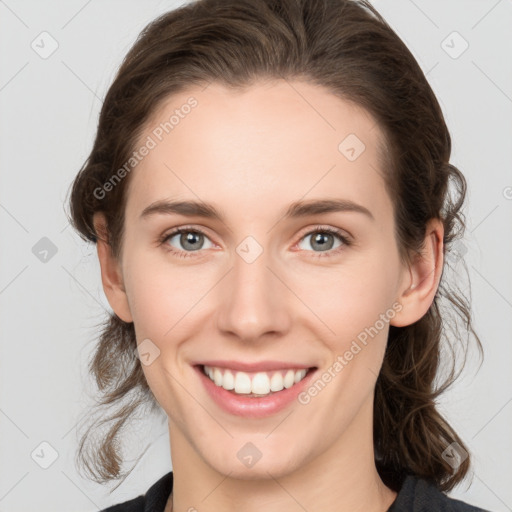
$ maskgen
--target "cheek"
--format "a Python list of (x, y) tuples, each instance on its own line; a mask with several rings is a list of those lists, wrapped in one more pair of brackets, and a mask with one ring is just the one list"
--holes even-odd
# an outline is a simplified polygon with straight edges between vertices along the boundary
[(208, 289), (208, 280), (192, 267), (187, 268), (173, 263), (160, 254), (155, 257), (143, 253), (139, 254), (135, 252), (126, 263), (126, 288), (130, 307), (136, 328), (140, 335), (149, 338), (154, 337), (157, 344), (159, 339), (164, 342), (183, 327), (194, 315), (195, 309)]
[(138, 255), (134, 252), (125, 266), (130, 269), (126, 276), (126, 288), (135, 328), (136, 335), (142, 362), (144, 351), (149, 352), (152, 360), (149, 364), (141, 364), (144, 374), (150, 388), (158, 403), (167, 411), (173, 411), (178, 419), (184, 414), (178, 398), (183, 391), (179, 383), (188, 377), (182, 361), (182, 346), (187, 346), (187, 341), (198, 336), (198, 329), (202, 324), (197, 320), (201, 310), (200, 300), (208, 290), (207, 283), (194, 277), (193, 270), (185, 270), (177, 267), (163, 258), (151, 260), (143, 254)]
[[(304, 301), (311, 311), (311, 327), (315, 321), (317, 326), (324, 325), (322, 329), (327, 335), (326, 339), (336, 340), (341, 348), (366, 328), (373, 325), (392, 307), (396, 282), (396, 270), (394, 263), (384, 258), (376, 250), (363, 255), (351, 257), (350, 261), (340, 263), (339, 267), (297, 273), (292, 287)], [(382, 328), (381, 321), (377, 325)]]

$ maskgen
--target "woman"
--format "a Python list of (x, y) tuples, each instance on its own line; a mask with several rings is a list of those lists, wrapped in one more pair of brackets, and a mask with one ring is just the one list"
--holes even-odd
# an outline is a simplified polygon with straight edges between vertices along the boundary
[(112, 511), (180, 511), (283, 510), (360, 511), (479, 510), (444, 494), (465, 477), (471, 464), (467, 447), (437, 410), (434, 401), (454, 377), (437, 386), (445, 321), (439, 302), (446, 297), (481, 344), (470, 323), (469, 304), (449, 291), (442, 279), (446, 255), (465, 227), (460, 213), (467, 185), (463, 176), (450, 162), (451, 141), (439, 104), (411, 52), (368, 2), (349, 0), (201, 0), (165, 14), (146, 27), (126, 57), (104, 101), (93, 151), (73, 183), (70, 205), (73, 225), (84, 238), (97, 243), (103, 287), (114, 313), (103, 330), (91, 367), (101, 394), (100, 404), (115, 408), (93, 428), (106, 422), (110, 429), (90, 455), (91, 431), (83, 437), (78, 458), (95, 480), (104, 482), (122, 477), (119, 437), (127, 420), (145, 403), (167, 415), (173, 468), (140, 497), (107, 509)]

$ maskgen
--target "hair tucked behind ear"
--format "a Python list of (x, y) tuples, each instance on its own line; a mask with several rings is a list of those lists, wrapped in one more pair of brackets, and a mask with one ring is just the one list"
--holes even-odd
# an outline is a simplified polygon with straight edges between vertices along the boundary
[[(452, 262), (463, 261), (462, 254), (451, 254), (456, 240), (462, 237), (465, 227), (462, 211), (467, 186), (463, 175), (450, 162), (451, 140), (441, 109), (420, 67), (404, 43), (366, 0), (200, 0), (160, 16), (144, 29), (122, 63), (104, 101), (92, 152), (74, 180), (70, 200), (71, 222), (84, 239), (96, 242), (92, 215), (101, 210), (107, 218), (109, 244), (117, 257), (122, 253), (123, 223), (130, 173), (105, 194), (104, 184), (114, 177), (130, 157), (145, 126), (162, 101), (192, 85), (201, 85), (216, 81), (237, 90), (266, 79), (306, 80), (364, 108), (375, 118), (384, 134), (381, 168), (388, 192), (393, 202), (397, 244), (403, 261), (408, 262), (421, 247), (429, 219), (442, 218), (444, 229), (445, 266)], [(456, 376), (455, 361), (443, 384), (438, 383), (440, 364), (448, 359), (444, 348), (466, 349), (468, 345), (457, 329), (451, 340), (446, 331), (462, 318), (466, 332), (473, 334), (480, 349), (480, 341), (472, 328), (469, 301), (448, 284), (444, 269), (441, 283), (429, 311), (418, 321), (406, 327), (390, 327), (388, 346), (376, 386), (374, 408), (374, 437), (377, 467), (384, 481), (397, 490), (405, 474), (412, 473), (437, 483), (445, 491), (463, 479), (469, 469), (469, 456), (455, 470), (443, 459), (443, 450), (453, 442), (466, 446), (436, 408), (436, 399)], [(99, 483), (123, 477), (120, 443), (122, 428), (139, 407), (149, 404), (158, 409), (134, 352), (136, 345), (134, 328), (113, 315), (104, 327), (90, 369), (98, 384), (98, 408), (107, 412), (83, 435), (77, 459)], [(107, 435), (96, 436), (106, 424)]]

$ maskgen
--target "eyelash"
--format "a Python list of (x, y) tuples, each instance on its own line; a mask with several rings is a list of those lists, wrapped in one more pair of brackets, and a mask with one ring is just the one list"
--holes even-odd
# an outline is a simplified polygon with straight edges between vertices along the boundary
[[(342, 234), (342, 231), (334, 228), (318, 225), (303, 235), (300, 240), (310, 235), (317, 233), (326, 233), (334, 235), (342, 242), (342, 245), (335, 249), (333, 249), (316, 254), (312, 257), (324, 258), (322, 257), (333, 257), (346, 247), (352, 246), (352, 242), (349, 238)], [(159, 240), (159, 245), (164, 245), (166, 241), (178, 234), (185, 233), (192, 233), (204, 235), (205, 237), (209, 238), (207, 234), (200, 229), (183, 226), (163, 235)], [(167, 245), (164, 249), (177, 257), (183, 258), (192, 257), (196, 257), (193, 252), (199, 252), (201, 251), (182, 251), (171, 248)]]

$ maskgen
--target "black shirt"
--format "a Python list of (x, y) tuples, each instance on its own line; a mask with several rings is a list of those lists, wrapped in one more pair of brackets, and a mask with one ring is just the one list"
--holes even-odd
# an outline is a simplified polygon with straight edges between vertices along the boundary
[[(413, 476), (407, 476), (395, 500), (387, 512), (488, 512), (483, 509), (472, 506), (464, 502), (450, 498), (440, 491), (434, 485)], [(150, 487), (146, 493), (126, 502), (109, 507), (100, 512), (164, 512), (165, 507), (173, 485), (173, 476), (172, 471), (162, 477)]]

